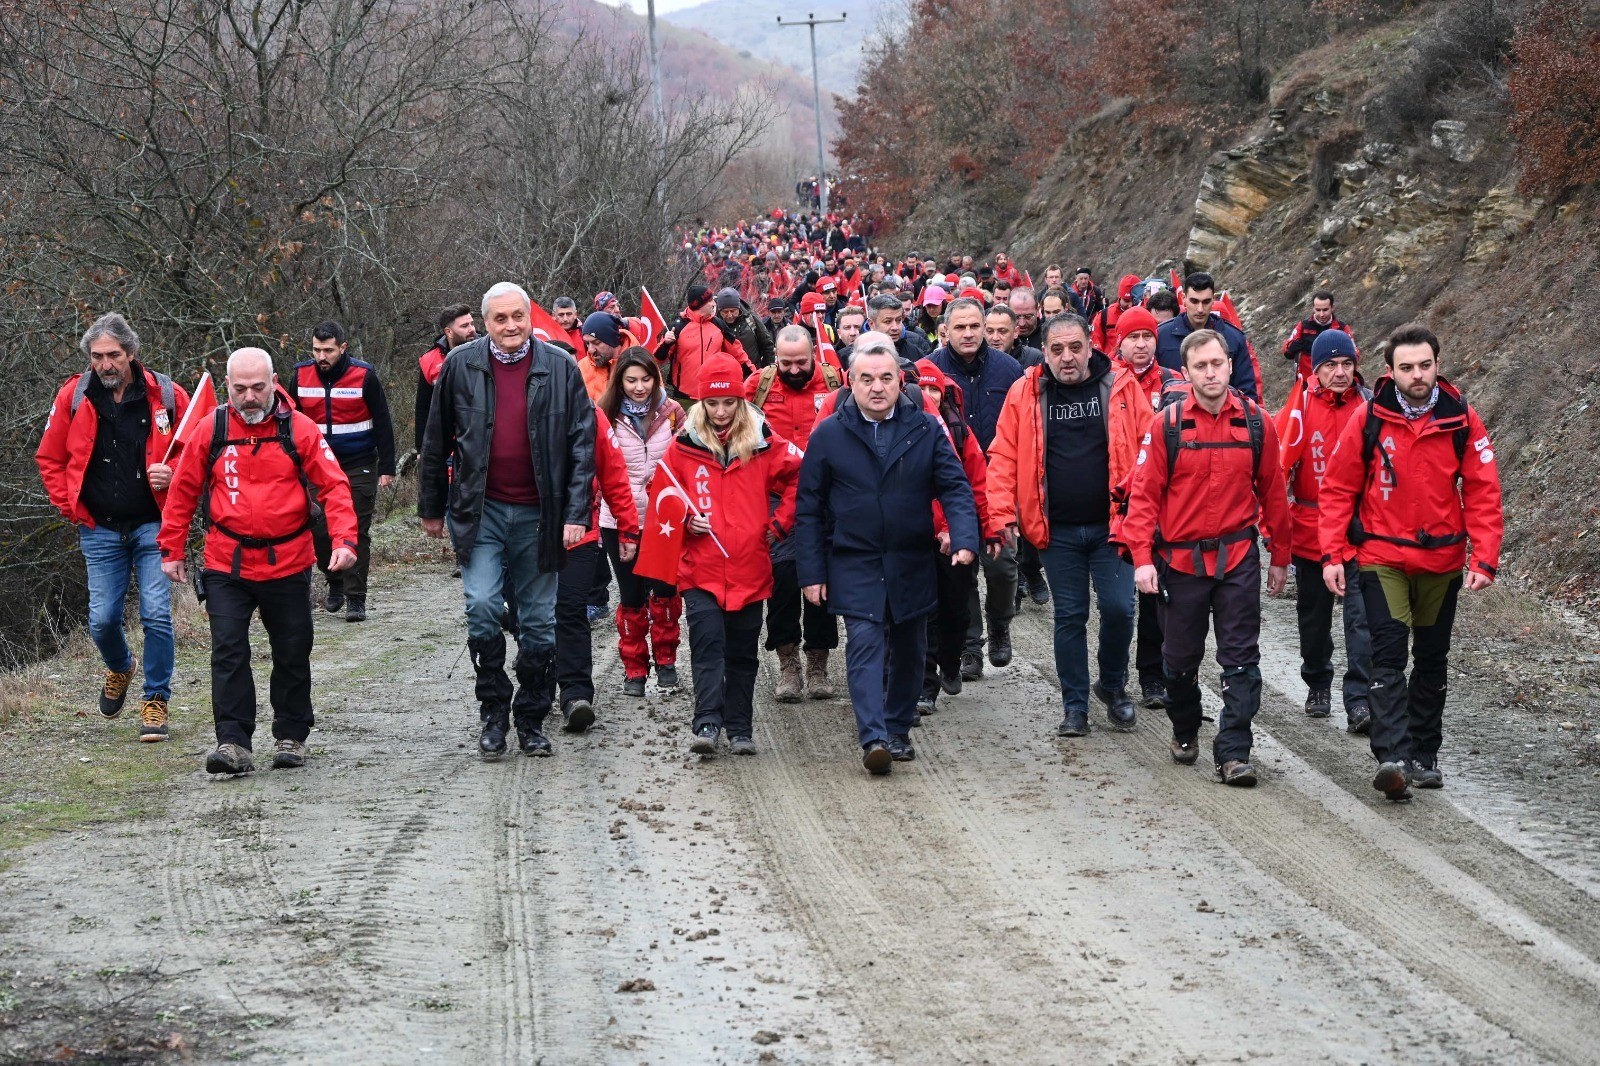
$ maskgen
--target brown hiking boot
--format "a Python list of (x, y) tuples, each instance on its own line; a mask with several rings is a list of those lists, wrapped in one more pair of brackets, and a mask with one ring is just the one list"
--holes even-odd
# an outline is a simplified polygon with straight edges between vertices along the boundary
[(126, 671), (107, 671), (102, 693), (99, 698), (99, 712), (106, 720), (113, 720), (119, 717), (122, 712), (133, 674), (133, 669)]
[(775, 686), (774, 696), (778, 703), (795, 703), (801, 701), (803, 684), (799, 653), (796, 645), (791, 644), (778, 647), (777, 652), (779, 660), (779, 676)]
[(305, 743), (286, 738), (276, 741), (274, 757), (272, 763), (272, 769), (300, 768), (304, 766), (308, 753), (308, 748)]
[(157, 698), (145, 699), (140, 710), (141, 726), (139, 740), (145, 743), (163, 742), (168, 738), (168, 705), (166, 700)]
[(829, 652), (825, 649), (809, 650), (805, 652), (806, 662), (805, 685), (809, 698), (817, 700), (833, 699), (834, 690), (827, 673), (828, 659)]
[(1170, 742), (1169, 747), (1173, 761), (1181, 765), (1193, 765), (1197, 760), (1199, 752), (1195, 740), (1181, 741), (1174, 737)]

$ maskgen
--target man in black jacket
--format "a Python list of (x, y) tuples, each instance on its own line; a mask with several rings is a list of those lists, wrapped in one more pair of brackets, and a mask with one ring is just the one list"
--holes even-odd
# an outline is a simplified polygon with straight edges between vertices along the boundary
[[(461, 568), (481, 724), (480, 751), (488, 759), (506, 752), (506, 735), (514, 713), (521, 751), (529, 756), (552, 754), (542, 726), (554, 698), (555, 598), (567, 549), (581, 541), (590, 523), (594, 472), (595, 414), (575, 361), (531, 335), (529, 294), (513, 283), (501, 282), (487, 290), (482, 307), (486, 335), (452, 352), (439, 378), (421, 456), (418, 512), (427, 535), (443, 538), (447, 519)], [(505, 668), (505, 641), (500, 625), (503, 580), (508, 578), (516, 594), (518, 620), (517, 689), (514, 701)]]

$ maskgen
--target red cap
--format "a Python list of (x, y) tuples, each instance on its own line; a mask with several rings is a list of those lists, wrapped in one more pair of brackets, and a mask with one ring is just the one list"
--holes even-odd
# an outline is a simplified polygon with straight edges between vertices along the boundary
[(959, 277), (955, 274), (946, 274), (943, 279), (947, 284), (948, 286), (953, 287), (959, 283)]
[(699, 378), (699, 399), (732, 396), (743, 397), (743, 375), (740, 365), (733, 357), (723, 353), (717, 353), (706, 360), (702, 365)]
[(966, 288), (958, 291), (957, 298), (968, 298), (977, 300), (981, 304), (987, 304), (988, 295), (984, 290), (977, 288)]
[(924, 387), (935, 387), (943, 391), (948, 387), (948, 380), (940, 369), (928, 357), (917, 361), (915, 365), (919, 373), (918, 384)]
[(815, 292), (804, 294), (800, 302), (800, 314), (807, 315), (825, 310), (826, 305), (825, 300), (821, 295)]
[(837, 282), (831, 277), (823, 277), (818, 284), (818, 292), (832, 292), (837, 290)]
[(1116, 342), (1119, 349), (1123, 340), (1135, 332), (1146, 331), (1155, 334), (1158, 328), (1158, 324), (1152, 313), (1143, 307), (1136, 305), (1121, 313), (1117, 322)]
[(1119, 283), (1118, 290), (1119, 299), (1127, 299), (1131, 297), (1133, 288), (1137, 285), (1140, 279), (1137, 274), (1127, 274), (1122, 277)]

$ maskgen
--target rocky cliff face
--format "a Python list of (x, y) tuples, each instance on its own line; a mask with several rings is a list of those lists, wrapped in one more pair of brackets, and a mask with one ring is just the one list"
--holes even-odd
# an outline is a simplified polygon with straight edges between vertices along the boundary
[(1113, 108), (1087, 125), (1064, 147), (1000, 242), (1029, 266), (1093, 264), (1101, 282), (1176, 265), (1212, 271), (1237, 302), (1265, 370), (1268, 404), (1281, 403), (1291, 380), (1289, 364), (1276, 357), (1292, 324), (1307, 313), (1311, 291), (1332, 288), (1341, 319), (1352, 323), (1369, 382), (1382, 374), (1378, 345), (1393, 327), (1418, 318), (1442, 337), (1444, 369), (1486, 416), (1500, 455), (1508, 509), (1507, 572), (1591, 606), (1600, 606), (1600, 510), (1588, 473), (1579, 491), (1574, 472), (1592, 470), (1600, 440), (1600, 363), (1590, 325), (1600, 314), (1600, 290), (1587, 280), (1600, 265), (1593, 234), (1600, 225), (1600, 199), (1592, 191), (1557, 207), (1515, 192), (1517, 174), (1503, 117), (1448, 118), (1402, 138), (1373, 132), (1388, 125), (1366, 111), (1392, 50), (1392, 30), (1387, 44), (1358, 38), (1308, 54), (1278, 81), (1266, 112), (1252, 126), (1214, 134), (1142, 134)]

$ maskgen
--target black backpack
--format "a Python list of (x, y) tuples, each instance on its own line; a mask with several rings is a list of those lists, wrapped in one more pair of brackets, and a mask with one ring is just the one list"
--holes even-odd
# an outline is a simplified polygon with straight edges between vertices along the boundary
[[(323, 511), (304, 472), (303, 461), (293, 437), (293, 408), (280, 403), (271, 416), (276, 422), (276, 437), (227, 438), (229, 406), (217, 407), (213, 414), (213, 430), (200, 493), (202, 517), (207, 528), (214, 526), (236, 542), (231, 568), (231, 576), (240, 576), (243, 549), (267, 549), (269, 563), (276, 563), (274, 547), (297, 539), (322, 517)], [(210, 512), (210, 492), (213, 468), (225, 449), (230, 446), (253, 445), (256, 452), (268, 439), (274, 439), (292, 461), (307, 501), (307, 514), (305, 522), (291, 533), (274, 537), (252, 537), (237, 533), (213, 518)]]
[[(1245, 412), (1243, 419), (1232, 419), (1233, 426), (1244, 425), (1248, 431), (1248, 442), (1234, 441), (1183, 441), (1180, 432), (1186, 425), (1182, 418), (1183, 403), (1171, 403), (1160, 411), (1167, 462), (1167, 483), (1169, 487), (1178, 456), (1185, 450), (1193, 450), (1249, 447), (1252, 453), (1252, 474), (1257, 476), (1264, 444), (1264, 416), (1259, 405), (1236, 390), (1231, 390), (1239, 397)], [(1256, 525), (1252, 525), (1216, 538), (1198, 541), (1176, 542), (1167, 541), (1157, 529), (1157, 548), (1192, 550), (1195, 575), (1203, 577), (1209, 576), (1204, 565), (1204, 552), (1217, 551), (1217, 577), (1227, 572), (1228, 545), (1255, 540), (1258, 533)]]

